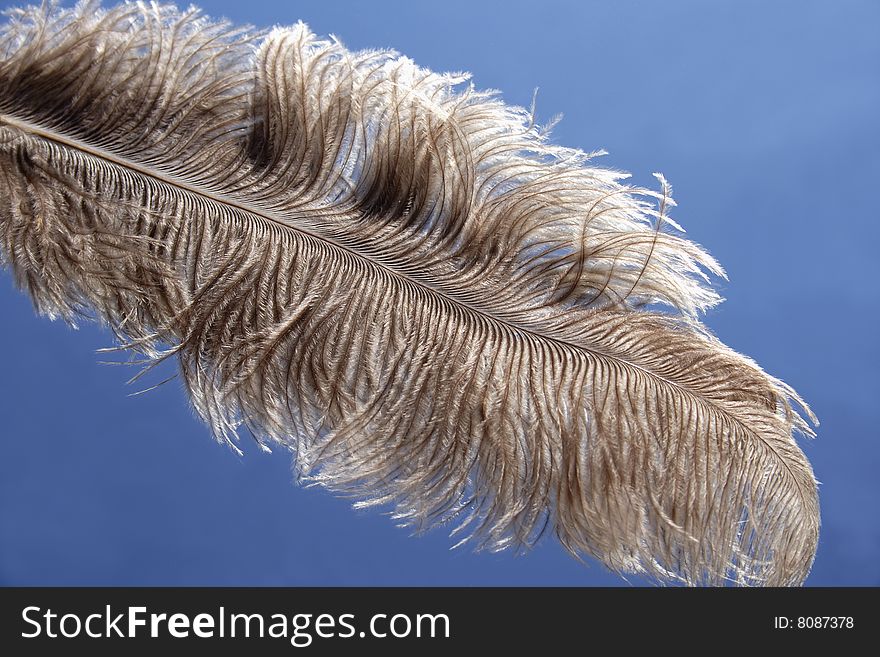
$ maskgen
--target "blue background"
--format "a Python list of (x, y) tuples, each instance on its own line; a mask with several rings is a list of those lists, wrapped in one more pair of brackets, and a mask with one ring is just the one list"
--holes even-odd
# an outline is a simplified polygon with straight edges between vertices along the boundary
[[(878, 440), (878, 214), (875, 189), (880, 180), (880, 3), (847, 1), (487, 2), (448, 0), (441, 2), (204, 2), (206, 12), (263, 27), (304, 19), (318, 34), (336, 33), (350, 48), (393, 47), (433, 70), (470, 70), (478, 87), (500, 89), (508, 102), (527, 106), (537, 86), (539, 120), (564, 112), (553, 138), (564, 145), (611, 151), (600, 163), (633, 172), (635, 183), (655, 186), (650, 172), (661, 170), (675, 187), (675, 218), (727, 268), (731, 282), (718, 284), (727, 301), (705, 319), (722, 340), (794, 386), (810, 402), (822, 421), (816, 441), (803, 445), (821, 483), (823, 527), (810, 585), (880, 585), (880, 444)], [(174, 585), (625, 585), (594, 561), (585, 567), (569, 557), (551, 537), (528, 555), (478, 553), (449, 549), (453, 542), (441, 528), (417, 539), (374, 511), (356, 511), (324, 491), (292, 486), (288, 456), (263, 454), (246, 439), (243, 459), (216, 443), (191, 412), (177, 380), (141, 397), (123, 385), (133, 369), (101, 365), (94, 350), (113, 344), (109, 333), (88, 325), (77, 331), (36, 316), (5, 270), (0, 282), (0, 584)]]

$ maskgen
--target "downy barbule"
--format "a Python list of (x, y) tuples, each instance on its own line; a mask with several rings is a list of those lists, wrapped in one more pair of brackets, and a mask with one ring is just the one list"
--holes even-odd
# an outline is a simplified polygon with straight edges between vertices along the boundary
[(0, 255), (40, 313), (72, 321), (85, 315), (110, 325), (124, 346), (157, 361), (176, 355), (193, 405), (218, 439), (235, 447), (243, 426), (264, 446), (290, 449), (299, 478), (392, 510), (395, 520), (420, 529), (450, 522), (456, 537), (487, 549), (530, 547), (543, 533), (554, 533), (571, 554), (596, 557), (613, 570), (689, 584), (799, 585), (813, 563), (819, 526), (816, 480), (794, 437), (812, 432), (794, 406), (815, 420), (793, 390), (714, 338), (697, 317), (720, 300), (708, 279), (725, 273), (668, 215), (669, 187), (660, 175), (657, 193), (623, 184), (624, 175), (596, 166), (592, 154), (552, 144), (530, 111), (504, 104), (494, 92), (477, 91), (463, 74), (436, 74), (391, 51), (350, 52), (335, 39), (316, 38), (304, 24), (259, 33), (168, 6), (126, 4), (106, 10), (91, 2), (68, 10), (50, 3), (8, 13), (0, 42)]

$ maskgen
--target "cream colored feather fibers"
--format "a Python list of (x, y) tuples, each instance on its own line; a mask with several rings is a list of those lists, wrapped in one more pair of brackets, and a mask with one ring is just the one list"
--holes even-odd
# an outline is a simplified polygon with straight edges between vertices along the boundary
[(695, 316), (720, 300), (706, 282), (721, 267), (668, 218), (669, 190), (662, 176), (660, 194), (622, 184), (623, 175), (593, 165), (590, 154), (550, 144), (530, 115), (466, 84), (467, 76), (434, 74), (389, 51), (348, 52), (337, 40), (318, 39), (303, 25), (258, 34), (168, 6), (126, 4), (107, 10), (89, 2), (67, 10), (52, 4), (10, 12), (0, 45), (0, 255), (42, 313), (71, 320), (82, 314), (109, 323), (125, 345), (158, 360), (176, 354), (195, 407), (218, 438), (233, 444), (242, 424), (263, 444), (289, 447), (303, 479), (358, 498), (363, 505), (392, 504), (397, 520), (421, 528), (447, 523), (480, 548), (526, 547), (551, 530), (574, 555), (593, 555), (612, 569), (692, 584), (798, 585), (813, 562), (819, 527), (816, 481), (792, 434), (811, 432), (790, 403), (806, 407), (791, 389), (712, 337)]

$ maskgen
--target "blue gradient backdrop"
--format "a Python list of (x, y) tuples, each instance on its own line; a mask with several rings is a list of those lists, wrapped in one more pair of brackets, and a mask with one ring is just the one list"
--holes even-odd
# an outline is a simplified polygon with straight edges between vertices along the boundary
[[(809, 585), (880, 585), (880, 443), (878, 439), (878, 216), (876, 190), (880, 176), (880, 3), (851, 1), (487, 2), (448, 0), (441, 2), (204, 2), (206, 12), (262, 27), (304, 20), (319, 34), (335, 33), (351, 48), (393, 47), (433, 70), (470, 70), (478, 87), (500, 89), (508, 102), (527, 106), (537, 86), (539, 120), (564, 113), (553, 139), (569, 146), (610, 151), (600, 163), (632, 172), (635, 183), (655, 186), (650, 172), (662, 171), (675, 187), (675, 218), (727, 268), (731, 281), (719, 285), (728, 300), (706, 318), (719, 337), (798, 389), (822, 419), (817, 440), (803, 445), (819, 477), (824, 527)], [(177, 381), (135, 398), (123, 384), (133, 370), (99, 364), (95, 349), (112, 345), (110, 333), (89, 325), (77, 331), (38, 317), (4, 270), (0, 282), (0, 584), (54, 585), (625, 585), (597, 564), (579, 565), (550, 538), (528, 555), (479, 553), (449, 549), (453, 542), (441, 528), (417, 539), (377, 512), (359, 512), (324, 491), (293, 486), (286, 454), (264, 455), (247, 439), (243, 459), (215, 443), (191, 411)]]

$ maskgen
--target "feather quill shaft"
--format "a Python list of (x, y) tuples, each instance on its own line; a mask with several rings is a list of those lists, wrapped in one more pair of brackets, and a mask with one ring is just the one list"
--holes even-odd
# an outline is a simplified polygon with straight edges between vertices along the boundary
[(128, 4), (105, 10), (86, 2), (66, 11), (54, 5), (12, 11), (0, 35), (0, 256), (41, 312), (71, 320), (82, 314), (108, 323), (126, 346), (157, 360), (177, 355), (193, 404), (217, 437), (234, 446), (242, 424), (264, 445), (290, 448), (302, 477), (356, 497), (361, 505), (392, 504), (396, 519), (420, 528), (447, 522), (481, 548), (529, 547), (549, 528), (574, 555), (593, 555), (612, 569), (692, 584), (800, 585), (812, 564), (820, 524), (815, 478), (793, 435), (812, 433), (792, 402), (814, 417), (792, 389), (719, 342), (699, 323), (698, 314), (720, 301), (707, 279), (724, 271), (701, 247), (683, 238), (667, 213), (672, 200), (663, 176), (659, 193), (623, 185), (622, 175), (593, 165), (592, 155), (550, 144), (529, 113), (468, 85), (466, 75), (437, 75), (389, 51), (349, 52), (338, 41), (317, 39), (303, 24), (260, 34), (169, 6)]

